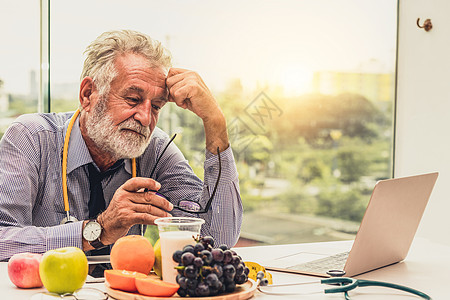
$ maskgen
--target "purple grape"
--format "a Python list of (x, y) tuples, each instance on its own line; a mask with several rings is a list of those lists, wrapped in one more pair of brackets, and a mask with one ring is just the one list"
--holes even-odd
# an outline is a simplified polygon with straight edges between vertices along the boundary
[(227, 245), (223, 244), (217, 248), (213, 248), (214, 240), (211, 236), (201, 237), (198, 243), (193, 246), (188, 244), (181, 250), (175, 251), (172, 255), (173, 260), (178, 263), (178, 274), (176, 280), (179, 285), (178, 294), (181, 297), (202, 297), (213, 296), (228, 292), (232, 292), (236, 290), (236, 285), (245, 283), (248, 279), (249, 269), (242, 260), (242, 258), (233, 250), (229, 249)]
[(185, 297), (189, 294), (187, 294), (187, 290), (185, 289), (179, 288), (177, 292), (180, 297)]
[(182, 249), (183, 253), (189, 252), (194, 254), (194, 246), (190, 245), (186, 245), (183, 249), (183, 251)]
[(236, 273), (235, 267), (234, 266), (229, 264), (230, 265), (225, 265), (223, 268), (223, 274), (225, 278), (225, 279), (230, 281), (233, 280)]
[(232, 252), (229, 250), (227, 250), (223, 252), (224, 254), (223, 263), (226, 264), (230, 263), (232, 260)]
[(187, 282), (187, 289), (189, 290), (193, 290), (197, 287), (198, 283), (198, 280), (196, 279), (189, 279), (188, 277)]
[(195, 290), (195, 292), (197, 296), (204, 297), (209, 296), (210, 292), (209, 286), (204, 282), (200, 282)]
[(234, 281), (235, 279), (236, 284), (241, 284), (245, 283), (248, 279), (248, 277), (244, 274), (239, 274), (241, 275), (236, 275)]
[(214, 264), (212, 271), (214, 273), (219, 277), (217, 278), (221, 278), (223, 274), (223, 269), (221, 265), (219, 264)]
[(232, 260), (231, 262), (235, 268), (241, 263), (241, 259), (238, 256), (234, 255), (232, 256)]
[(208, 285), (208, 286), (216, 288), (220, 287), (219, 286), (219, 284), (221, 284), (216, 274), (212, 273), (208, 275), (207, 275), (205, 279), (205, 281)]
[(208, 267), (203, 267), (202, 270), (202, 276), (204, 279), (207, 275), (212, 273), (212, 269)]
[(175, 262), (180, 263), (181, 261), (181, 257), (183, 253), (183, 251), (179, 250), (178, 250), (174, 252), (172, 257)]
[(201, 268), (204, 264), (203, 259), (200, 257), (195, 257), (193, 261), (193, 265), (198, 268)]
[(188, 289), (187, 292), (190, 297), (196, 297), (196, 295), (195, 288), (193, 289)]
[(194, 247), (194, 253), (197, 257), (199, 254), (200, 253), (205, 249), (204, 245), (201, 243), (197, 243)]
[(244, 274), (248, 276), (249, 274), (249, 269), (250, 268), (246, 267), (244, 269)]
[(190, 252), (185, 252), (181, 257), (181, 263), (185, 266), (191, 265), (193, 262), (193, 261), (195, 258), (194, 254)]
[(203, 250), (200, 255), (203, 260), (205, 265), (209, 265), (212, 262), (213, 258), (211, 252), (207, 250)]
[(208, 247), (209, 244), (212, 248), (214, 245), (214, 238), (211, 236), (206, 236), (202, 238), (201, 241), (204, 245), (206, 250)]
[(185, 267), (184, 272), (185, 277), (189, 279), (193, 279), (197, 278), (198, 274), (198, 269), (194, 267), (196, 266), (190, 265)]
[(236, 274), (239, 275), (244, 273), (244, 270), (245, 268), (243, 263), (240, 263), (240, 265), (239, 263), (237, 267), (236, 265)]
[(181, 276), (177, 281), (177, 282), (180, 286), (181, 289), (187, 289), (187, 278), (183, 276)]
[(222, 251), (229, 250), (227, 245), (225, 244), (221, 244), (219, 247)]
[(224, 253), (222, 249), (218, 248), (211, 250), (211, 253), (214, 261), (218, 262), (222, 262), (224, 258)]

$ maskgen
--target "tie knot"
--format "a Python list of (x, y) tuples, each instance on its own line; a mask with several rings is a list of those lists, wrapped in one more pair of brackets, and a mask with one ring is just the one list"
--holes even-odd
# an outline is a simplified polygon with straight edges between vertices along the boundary
[(89, 180), (96, 183), (101, 182), (104, 177), (106, 172), (104, 173), (100, 172), (93, 164), (89, 164), (88, 166), (89, 176)]
[(93, 163), (88, 164), (89, 178), (90, 181), (96, 182), (100, 182), (105, 178), (113, 174), (118, 171), (119, 167), (123, 164), (123, 160), (119, 160), (112, 166), (107, 170), (104, 172), (99, 171), (94, 165)]

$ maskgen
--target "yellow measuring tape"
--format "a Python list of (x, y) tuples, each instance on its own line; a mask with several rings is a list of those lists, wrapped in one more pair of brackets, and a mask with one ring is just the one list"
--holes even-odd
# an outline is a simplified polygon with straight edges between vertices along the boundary
[(244, 262), (247, 267), (248, 267), (250, 272), (249, 273), (248, 278), (253, 279), (255, 282), (257, 279), (257, 274), (260, 270), (261, 271), (264, 273), (264, 278), (266, 278), (267, 279), (269, 284), (273, 284), (272, 277), (272, 275), (268, 272), (267, 272), (265, 268), (257, 263), (253, 262)]

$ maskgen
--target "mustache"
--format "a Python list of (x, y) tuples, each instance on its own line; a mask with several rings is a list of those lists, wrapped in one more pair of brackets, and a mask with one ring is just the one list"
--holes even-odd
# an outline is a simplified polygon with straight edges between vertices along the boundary
[(119, 125), (119, 130), (123, 130), (123, 129), (127, 130), (131, 130), (136, 132), (148, 138), (150, 134), (150, 128), (147, 126), (143, 126), (136, 121), (132, 119), (128, 119)]

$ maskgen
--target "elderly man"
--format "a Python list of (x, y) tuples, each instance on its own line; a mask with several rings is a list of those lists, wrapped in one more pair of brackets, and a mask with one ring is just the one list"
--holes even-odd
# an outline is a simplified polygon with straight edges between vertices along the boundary
[[(41, 253), (53, 248), (76, 246), (86, 251), (111, 245), (119, 238), (127, 234), (140, 234), (140, 224), (153, 225), (156, 218), (170, 216), (193, 216), (205, 219), (201, 234), (213, 236), (218, 244), (224, 243), (232, 247), (237, 241), (242, 219), (242, 205), (239, 193), (238, 175), (227, 134), (225, 117), (216, 101), (201, 78), (195, 72), (170, 67), (170, 56), (160, 43), (141, 33), (126, 30), (103, 33), (87, 48), (79, 94), (80, 106), (78, 112), (23, 115), (13, 123), (2, 138), (0, 145), (0, 261), (20, 252)], [(173, 102), (178, 106), (191, 111), (203, 120), (206, 140), (206, 157), (204, 165), (204, 183), (195, 175), (180, 151), (164, 132), (156, 127), (160, 111), (167, 102)], [(204, 209), (218, 181), (217, 189), (207, 212), (199, 213), (179, 208), (180, 201), (187, 200)]]

